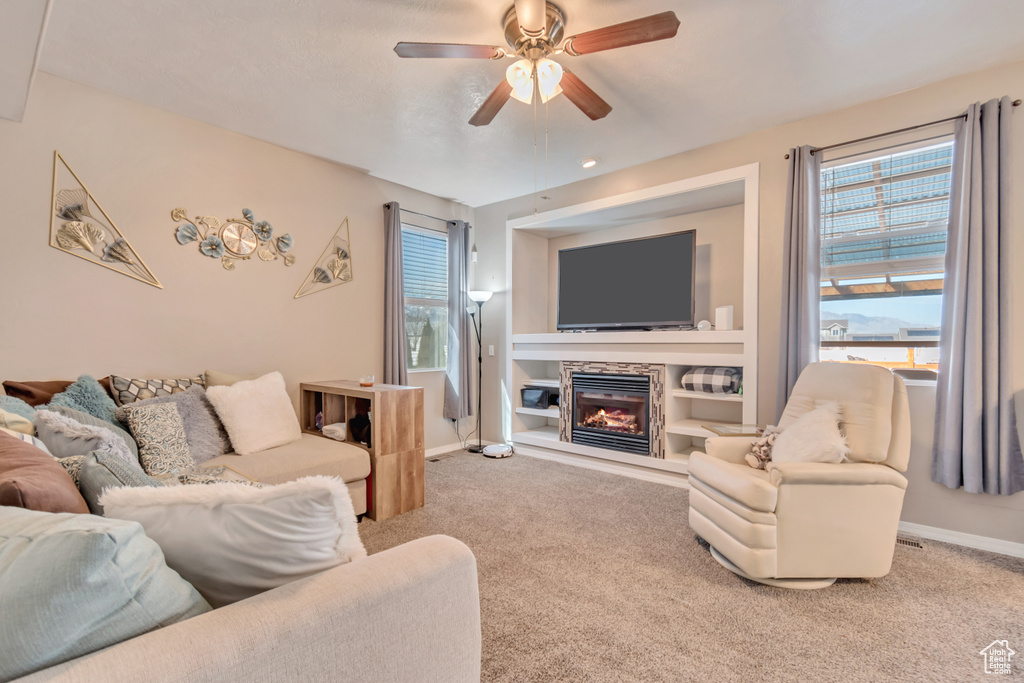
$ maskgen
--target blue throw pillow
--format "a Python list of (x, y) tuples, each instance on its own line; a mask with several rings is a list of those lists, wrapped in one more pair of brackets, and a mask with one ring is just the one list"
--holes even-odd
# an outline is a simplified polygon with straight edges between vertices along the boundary
[(117, 406), (112, 399), (95, 378), (89, 375), (82, 375), (64, 391), (54, 396), (50, 402), (49, 406), (63, 406), (84, 412), (117, 426), (121, 426), (115, 416)]
[(0, 395), (0, 409), (24, 417), (30, 421), (34, 419), (35, 409), (23, 400), (12, 396)]

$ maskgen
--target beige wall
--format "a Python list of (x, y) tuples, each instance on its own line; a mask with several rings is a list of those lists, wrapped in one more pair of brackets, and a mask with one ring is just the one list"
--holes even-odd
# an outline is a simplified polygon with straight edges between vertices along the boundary
[[(1006, 95), (1024, 97), (1024, 61), (956, 78), (842, 110), (817, 116), (546, 191), (551, 198), (538, 208), (544, 211), (755, 162), (760, 162), (759, 397), (759, 421), (774, 421), (780, 311), (782, 235), (787, 163), (783, 157), (789, 148), (807, 144), (823, 146), (955, 115), (963, 111), (969, 103)], [(1024, 493), (1006, 499), (946, 490), (930, 481), (928, 474), (932, 425), (925, 419), (933, 408), (925, 391), (913, 393), (915, 442), (904, 520), (913, 522), (1024, 543), (1024, 526), (1019, 522), (1024, 508)], [(533, 213), (535, 200), (531, 195), (477, 208), (475, 214), (480, 265), (476, 286), (499, 291), (484, 314), (486, 343), (499, 344), (499, 356), (485, 363), (484, 417), (488, 419), (484, 438), (498, 438), (500, 394), (499, 371), (508, 350), (501, 346), (504, 337), (505, 221)], [(1024, 202), (1024, 135), (1020, 135), (1022, 111), (1015, 115), (1013, 148), (1015, 172), (1014, 198), (1018, 217)], [(1019, 358), (1014, 371), (1014, 388), (1024, 387), (1024, 358)], [(1014, 262), (1024, 263), (1024, 238), (1016, 241)], [(1024, 314), (1016, 316), (1014, 338), (1024, 338)], [(1024, 278), (1017, 279), (1016, 301), (1024, 301)], [(679, 125), (686, 125), (684, 112)]]
[[(41, 73), (37, 78), (22, 124), (0, 120), (0, 196), (3, 208), (0, 256), (0, 318), (3, 322), (0, 379), (57, 379), (89, 373), (99, 377), (112, 373), (143, 377), (190, 376), (209, 368), (232, 372), (282, 371), (294, 401), (301, 381), (382, 375), (383, 301), (383, 202), (396, 199), (403, 207), (444, 218), (473, 219), (469, 208), (374, 178), (360, 172), (100, 92)], [(163, 284), (158, 290), (47, 246), (53, 150), (63, 156)], [(170, 210), (181, 205), (192, 215), (238, 216), (243, 206), (295, 238), (296, 265), (243, 261), (234, 272), (223, 271), (219, 263), (175, 242)], [(354, 281), (297, 300), (292, 297), (344, 217), (350, 220)], [(455, 432), (441, 417), (444, 373), (411, 373), (409, 382), (426, 387), (426, 447), (455, 443)], [(337, 135), (359, 134), (339, 122)]]

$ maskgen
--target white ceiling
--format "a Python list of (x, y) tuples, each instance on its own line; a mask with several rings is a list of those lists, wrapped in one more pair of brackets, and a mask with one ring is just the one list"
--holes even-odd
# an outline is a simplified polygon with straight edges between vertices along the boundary
[[(512, 0), (159, 0), (55, 0), (40, 63), (47, 72), (266, 141), (365, 170), (378, 177), (475, 206), (530, 193), (544, 182), (544, 109), (539, 112), (539, 164), (535, 164), (533, 108), (511, 100), (488, 127), (476, 128), (466, 122), (502, 77), (509, 61), (399, 59), (392, 50), (397, 41), (502, 44), (501, 18)], [(1009, 61), (1024, 59), (1024, 2), (1016, 0), (561, 0), (570, 34), (672, 9), (683, 22), (675, 39), (586, 56), (559, 58), (614, 107), (609, 117), (593, 123), (561, 96), (549, 105), (548, 185), (556, 186)], [(593, 155), (602, 159), (597, 168), (584, 172), (577, 160)]]

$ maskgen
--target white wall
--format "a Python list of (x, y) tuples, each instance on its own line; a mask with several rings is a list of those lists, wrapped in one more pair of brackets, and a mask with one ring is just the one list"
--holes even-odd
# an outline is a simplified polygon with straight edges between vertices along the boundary
[[(0, 319), (3, 327), (0, 379), (72, 379), (81, 373), (143, 377), (192, 376), (208, 368), (231, 372), (282, 371), (294, 401), (301, 381), (353, 378), (368, 372), (383, 378), (383, 203), (394, 199), (407, 208), (443, 218), (473, 219), (471, 209), (343, 167), (39, 73), (22, 124), (0, 120), (0, 203), (3, 207), (0, 256)], [(53, 150), (63, 156), (162, 283), (163, 289), (153, 288), (48, 246)], [(244, 207), (295, 238), (296, 265), (286, 269), (281, 262), (242, 261), (233, 273), (175, 241), (171, 209), (182, 206), (192, 215), (238, 216)], [(344, 217), (349, 218), (354, 281), (298, 299), (292, 297)], [(425, 387), (427, 448), (456, 442), (453, 429), (441, 416), (444, 375), (436, 372), (410, 374), (410, 382)], [(338, 135), (359, 134), (339, 124)]]
[[(760, 162), (759, 377), (759, 422), (775, 420), (780, 317), (782, 236), (787, 165), (784, 156), (789, 148), (807, 144), (823, 146), (956, 115), (972, 102), (1008, 95), (1015, 99), (1024, 96), (1024, 62), (1017, 62), (948, 80), (839, 111), (825, 114), (549, 190), (540, 212), (756, 162)], [(967, 494), (962, 491), (951, 491), (929, 481), (932, 425), (927, 420), (934, 408), (926, 393), (915, 391), (911, 394), (914, 432), (914, 445), (904, 521), (1024, 543), (1024, 492), (1008, 498)], [(537, 201), (533, 195), (476, 208), (475, 215), (480, 262), (476, 286), (499, 292), (484, 311), (486, 343), (499, 345), (499, 357), (485, 360), (484, 394), (485, 438), (498, 439), (500, 395), (499, 368), (509, 350), (503, 348), (506, 275), (505, 266), (505, 221), (533, 213)], [(1015, 224), (1019, 226), (1020, 207), (1024, 206), (1024, 136), (1020, 133), (1023, 111), (1016, 111), (1013, 140)], [(1013, 376), (1014, 390), (1024, 389), (1024, 345), (1020, 345)], [(1013, 338), (1024, 339), (1024, 314), (1016, 315)], [(1015, 242), (1014, 263), (1024, 263), (1024, 238)], [(1024, 302), (1024, 276), (1016, 282), (1015, 299)], [(685, 125), (685, 113), (680, 114), (680, 125)]]

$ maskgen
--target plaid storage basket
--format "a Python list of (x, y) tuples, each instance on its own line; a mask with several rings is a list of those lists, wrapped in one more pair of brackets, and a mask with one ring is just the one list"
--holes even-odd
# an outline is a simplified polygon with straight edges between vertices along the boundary
[(687, 390), (718, 394), (733, 394), (739, 391), (742, 380), (742, 369), (729, 367), (693, 367), (682, 376), (682, 387)]

